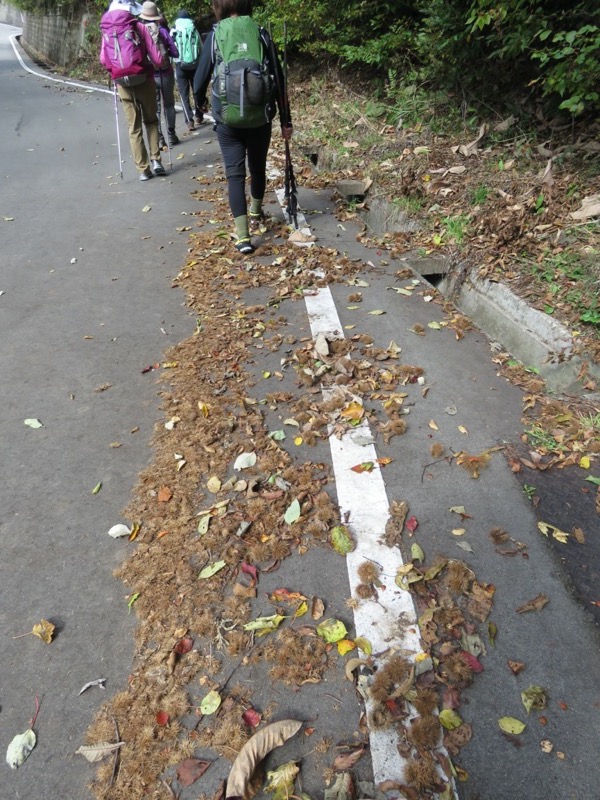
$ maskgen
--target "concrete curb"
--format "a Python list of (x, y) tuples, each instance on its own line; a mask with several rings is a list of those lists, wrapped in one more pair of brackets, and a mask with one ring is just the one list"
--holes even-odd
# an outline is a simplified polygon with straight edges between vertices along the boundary
[(578, 351), (577, 339), (567, 327), (543, 312), (533, 308), (511, 291), (506, 285), (479, 278), (475, 269), (471, 271), (461, 284), (457, 285), (456, 277), (448, 275), (448, 263), (436, 258), (436, 268), (432, 269), (431, 259), (422, 259), (416, 257), (407, 259), (407, 263), (427, 281), (428, 276), (445, 274), (437, 288), (445, 296), (454, 302), (459, 310), (471, 318), (486, 335), (495, 340), (526, 366), (536, 368), (551, 392), (582, 393), (582, 385), (577, 379), (583, 366), (587, 363), (587, 374), (600, 382), (600, 365), (587, 362)]

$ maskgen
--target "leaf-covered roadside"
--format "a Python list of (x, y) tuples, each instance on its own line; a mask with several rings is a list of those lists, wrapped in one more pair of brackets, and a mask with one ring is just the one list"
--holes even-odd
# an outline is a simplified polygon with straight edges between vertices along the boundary
[[(447, 271), (456, 287), (473, 271), (490, 280), (504, 282), (529, 304), (555, 317), (574, 332), (577, 350), (587, 359), (600, 362), (600, 272), (598, 267), (600, 198), (600, 126), (593, 120), (573, 127), (545, 117), (541, 109), (526, 109), (521, 116), (500, 117), (490, 109), (487, 117), (471, 109), (469, 116), (458, 120), (452, 96), (439, 103), (435, 96), (406, 98), (406, 115), (395, 125), (389, 124), (390, 107), (372, 100), (372, 93), (331, 76), (295, 82), (292, 86), (292, 101), (299, 123), (295, 143), (299, 159), (305, 157), (300, 182), (313, 186), (334, 186), (338, 180), (356, 179), (370, 185), (365, 195), (350, 200), (337, 196), (339, 219), (353, 218), (359, 221), (383, 200), (389, 204), (382, 215), (388, 220), (389, 231), (365, 228), (362, 241), (390, 249), (396, 257), (418, 249), (422, 255), (446, 258)], [(413, 222), (410, 233), (393, 224), (407, 218)], [(327, 96), (326, 105), (315, 100)]]

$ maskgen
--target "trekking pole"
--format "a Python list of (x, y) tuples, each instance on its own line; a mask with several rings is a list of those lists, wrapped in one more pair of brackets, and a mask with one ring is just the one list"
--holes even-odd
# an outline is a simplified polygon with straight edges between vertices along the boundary
[(122, 180), (123, 180), (122, 157), (121, 150), (120, 134), (119, 125), (118, 110), (117, 91), (117, 87), (115, 82), (113, 82), (113, 90), (114, 104), (116, 124), (117, 142), (118, 149), (119, 167), (119, 173)]
[[(285, 211), (287, 215), (289, 224), (294, 224), (295, 229), (298, 229), (297, 213), (298, 215), (297, 187), (292, 165), (289, 141), (285, 139), (285, 166), (284, 193)], [(283, 71), (283, 84), (277, 67), (278, 63), (277, 55), (273, 39), (270, 36), (271, 55), (273, 62), (280, 117), (282, 128), (288, 127), (290, 123), (290, 116), (287, 93), (287, 81), (286, 72)], [(284, 62), (287, 71), (287, 28), (284, 22)]]
[(159, 83), (160, 89), (159, 89), (162, 107), (162, 111), (164, 118), (167, 135), (166, 140), (169, 158), (169, 162), (171, 173), (173, 169), (171, 147), (169, 139), (169, 132), (167, 114), (164, 94), (163, 90), (162, 75), (162, 71), (159, 70)]

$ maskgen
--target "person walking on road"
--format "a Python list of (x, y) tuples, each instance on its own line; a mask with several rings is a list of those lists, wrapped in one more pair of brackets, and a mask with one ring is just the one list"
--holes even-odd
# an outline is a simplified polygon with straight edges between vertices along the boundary
[[(128, 124), (130, 144), (133, 158), (141, 181), (149, 180), (154, 175), (161, 176), (167, 174), (162, 164), (159, 140), (155, 84), (153, 78), (154, 68), (160, 68), (162, 56), (149, 31), (135, 18), (141, 11), (141, 6), (127, 0), (113, 0), (108, 10), (102, 17), (100, 25), (102, 36), (100, 62), (108, 71), (116, 86)], [(148, 144), (144, 142), (143, 127), (145, 127)]]
[(178, 58), (179, 52), (168, 29), (165, 18), (159, 11), (155, 3), (147, 0), (143, 4), (139, 19), (149, 30), (162, 55), (161, 67), (154, 71), (154, 79), (156, 86), (156, 93), (159, 136), (159, 144), (161, 148), (167, 147), (161, 125), (161, 114), (163, 107), (167, 123), (167, 132), (169, 148), (179, 143), (179, 139), (176, 134), (176, 117), (174, 91), (175, 83), (174, 71), (171, 62), (171, 57)]
[[(250, 235), (245, 184), (247, 159), (250, 176), (250, 221), (259, 221), (263, 218), (262, 205), (266, 187), (266, 160), (271, 137), (273, 119), (280, 101), (275, 92), (275, 85), (284, 86), (282, 70), (274, 45), (266, 30), (260, 27), (251, 19), (253, 0), (213, 0), (212, 4), (217, 23), (205, 41), (194, 81), (194, 92), (199, 106), (205, 106), (208, 86), (212, 75), (211, 105), (228, 184), (229, 202), (235, 225), (236, 249), (243, 254), (255, 252)], [(279, 108), (280, 120), (287, 120), (281, 130), (283, 138), (288, 141), (293, 134), (289, 112), (284, 116), (283, 109)], [(241, 51), (245, 58), (238, 58)], [(286, 96), (283, 102), (289, 106)]]
[(190, 132), (203, 122), (203, 113), (194, 100), (194, 109), (193, 113), (190, 101), (190, 93), (193, 98), (193, 82), (202, 47), (201, 38), (197, 28), (188, 11), (182, 9), (177, 14), (175, 26), (171, 32), (180, 53), (175, 60), (176, 80), (188, 128)]

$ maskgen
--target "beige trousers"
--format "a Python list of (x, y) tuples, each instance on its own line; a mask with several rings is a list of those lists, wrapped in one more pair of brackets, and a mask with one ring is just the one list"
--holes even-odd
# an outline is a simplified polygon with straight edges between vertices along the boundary
[[(149, 165), (148, 151), (152, 160), (161, 162), (161, 154), (159, 146), (159, 138), (155, 82), (150, 76), (144, 83), (129, 87), (118, 85), (118, 93), (121, 100), (128, 125), (131, 150), (138, 171), (142, 172), (151, 166)], [(147, 149), (143, 135), (143, 126), (145, 127), (148, 144)]]

